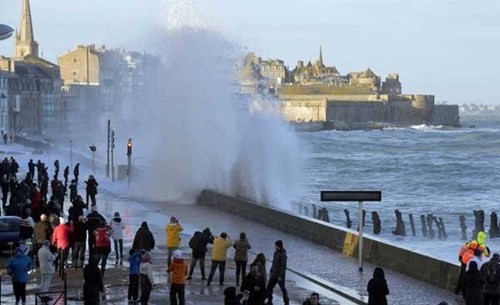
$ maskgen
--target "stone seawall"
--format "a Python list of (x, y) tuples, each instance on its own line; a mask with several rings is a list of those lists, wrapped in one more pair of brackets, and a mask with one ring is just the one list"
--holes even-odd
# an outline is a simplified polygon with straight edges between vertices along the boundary
[[(341, 252), (348, 256), (357, 257), (358, 249), (358, 235), (356, 231), (346, 229), (321, 221), (286, 211), (262, 205), (247, 199), (225, 195), (211, 190), (203, 190), (197, 200), (198, 204), (207, 206), (257, 222), (261, 223)], [(377, 239), (364, 236), (363, 240), (364, 244), (363, 255), (365, 261), (387, 268), (438, 287), (449, 290), (454, 290), (459, 272), (459, 266), (428, 256), (389, 244)]]

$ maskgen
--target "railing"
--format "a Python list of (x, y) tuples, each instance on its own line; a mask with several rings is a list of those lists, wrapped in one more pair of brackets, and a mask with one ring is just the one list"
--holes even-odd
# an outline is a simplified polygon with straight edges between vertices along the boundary
[(39, 292), (35, 294), (35, 305), (42, 304), (50, 304), (54, 305), (59, 304), (59, 301), (62, 301), (64, 305), (67, 305), (67, 275), (65, 271), (63, 274), (63, 291), (59, 291)]

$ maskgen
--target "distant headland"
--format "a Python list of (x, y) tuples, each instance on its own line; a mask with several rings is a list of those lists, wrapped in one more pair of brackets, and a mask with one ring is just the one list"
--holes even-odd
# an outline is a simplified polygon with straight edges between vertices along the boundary
[(275, 95), (283, 101), (282, 111), (286, 120), (301, 128), (330, 129), (364, 129), (381, 128), (389, 126), (406, 126), (419, 124), (440, 125), (460, 128), (459, 105), (452, 105), (436, 104), (434, 95), (424, 94), (403, 94), (399, 74), (393, 73), (389, 74), (384, 81), (369, 68), (360, 72), (353, 72), (342, 75), (335, 66), (326, 66), (323, 61), (323, 56), (321, 46), (318, 60), (314, 62), (307, 62), (299, 61), (293, 70), (289, 70), (283, 61), (279, 59), (262, 60), (253, 53), (248, 53), (243, 60), (240, 71), (242, 89), (244, 93), (258, 93)]

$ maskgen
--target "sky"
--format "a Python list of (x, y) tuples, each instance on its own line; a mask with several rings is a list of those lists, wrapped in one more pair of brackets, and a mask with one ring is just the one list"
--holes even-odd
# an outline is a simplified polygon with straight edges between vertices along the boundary
[[(165, 14), (172, 5), (182, 5), (186, 12), (194, 5), (203, 22), (227, 35), (229, 39), (264, 58), (281, 58), (292, 70), (298, 60), (316, 60), (322, 45), (324, 64), (336, 66), (342, 74), (369, 68), (383, 77), (390, 73), (400, 73), (404, 93), (434, 94), (437, 101), (445, 101), (449, 103), (477, 103), (500, 104), (500, 92), (497, 88), (500, 83), (500, 20), (500, 2), (496, 0), (485, 0), (480, 2), (459, 0), (374, 0), (200, 0), (31, 0), (31, 5), (36, 39), (45, 58), (55, 62), (57, 57), (80, 44), (94, 43), (100, 45), (144, 51), (154, 44), (157, 26), (165, 26)], [(0, 22), (19, 28), (21, 6), (21, 0), (0, 0)], [(0, 41), (0, 55), (12, 56), (14, 40)]]

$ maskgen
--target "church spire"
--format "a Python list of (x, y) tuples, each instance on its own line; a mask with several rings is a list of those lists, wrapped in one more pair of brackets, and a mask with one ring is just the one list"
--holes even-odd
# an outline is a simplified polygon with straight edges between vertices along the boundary
[(23, 0), (22, 9), (20, 29), (16, 36), (15, 57), (18, 59), (22, 59), (28, 55), (32, 55), (38, 58), (38, 45), (34, 38), (33, 26), (31, 13), (30, 4), (29, 0)]
[(320, 65), (323, 65), (323, 61), (322, 50), (322, 46), (320, 45), (319, 60)]

